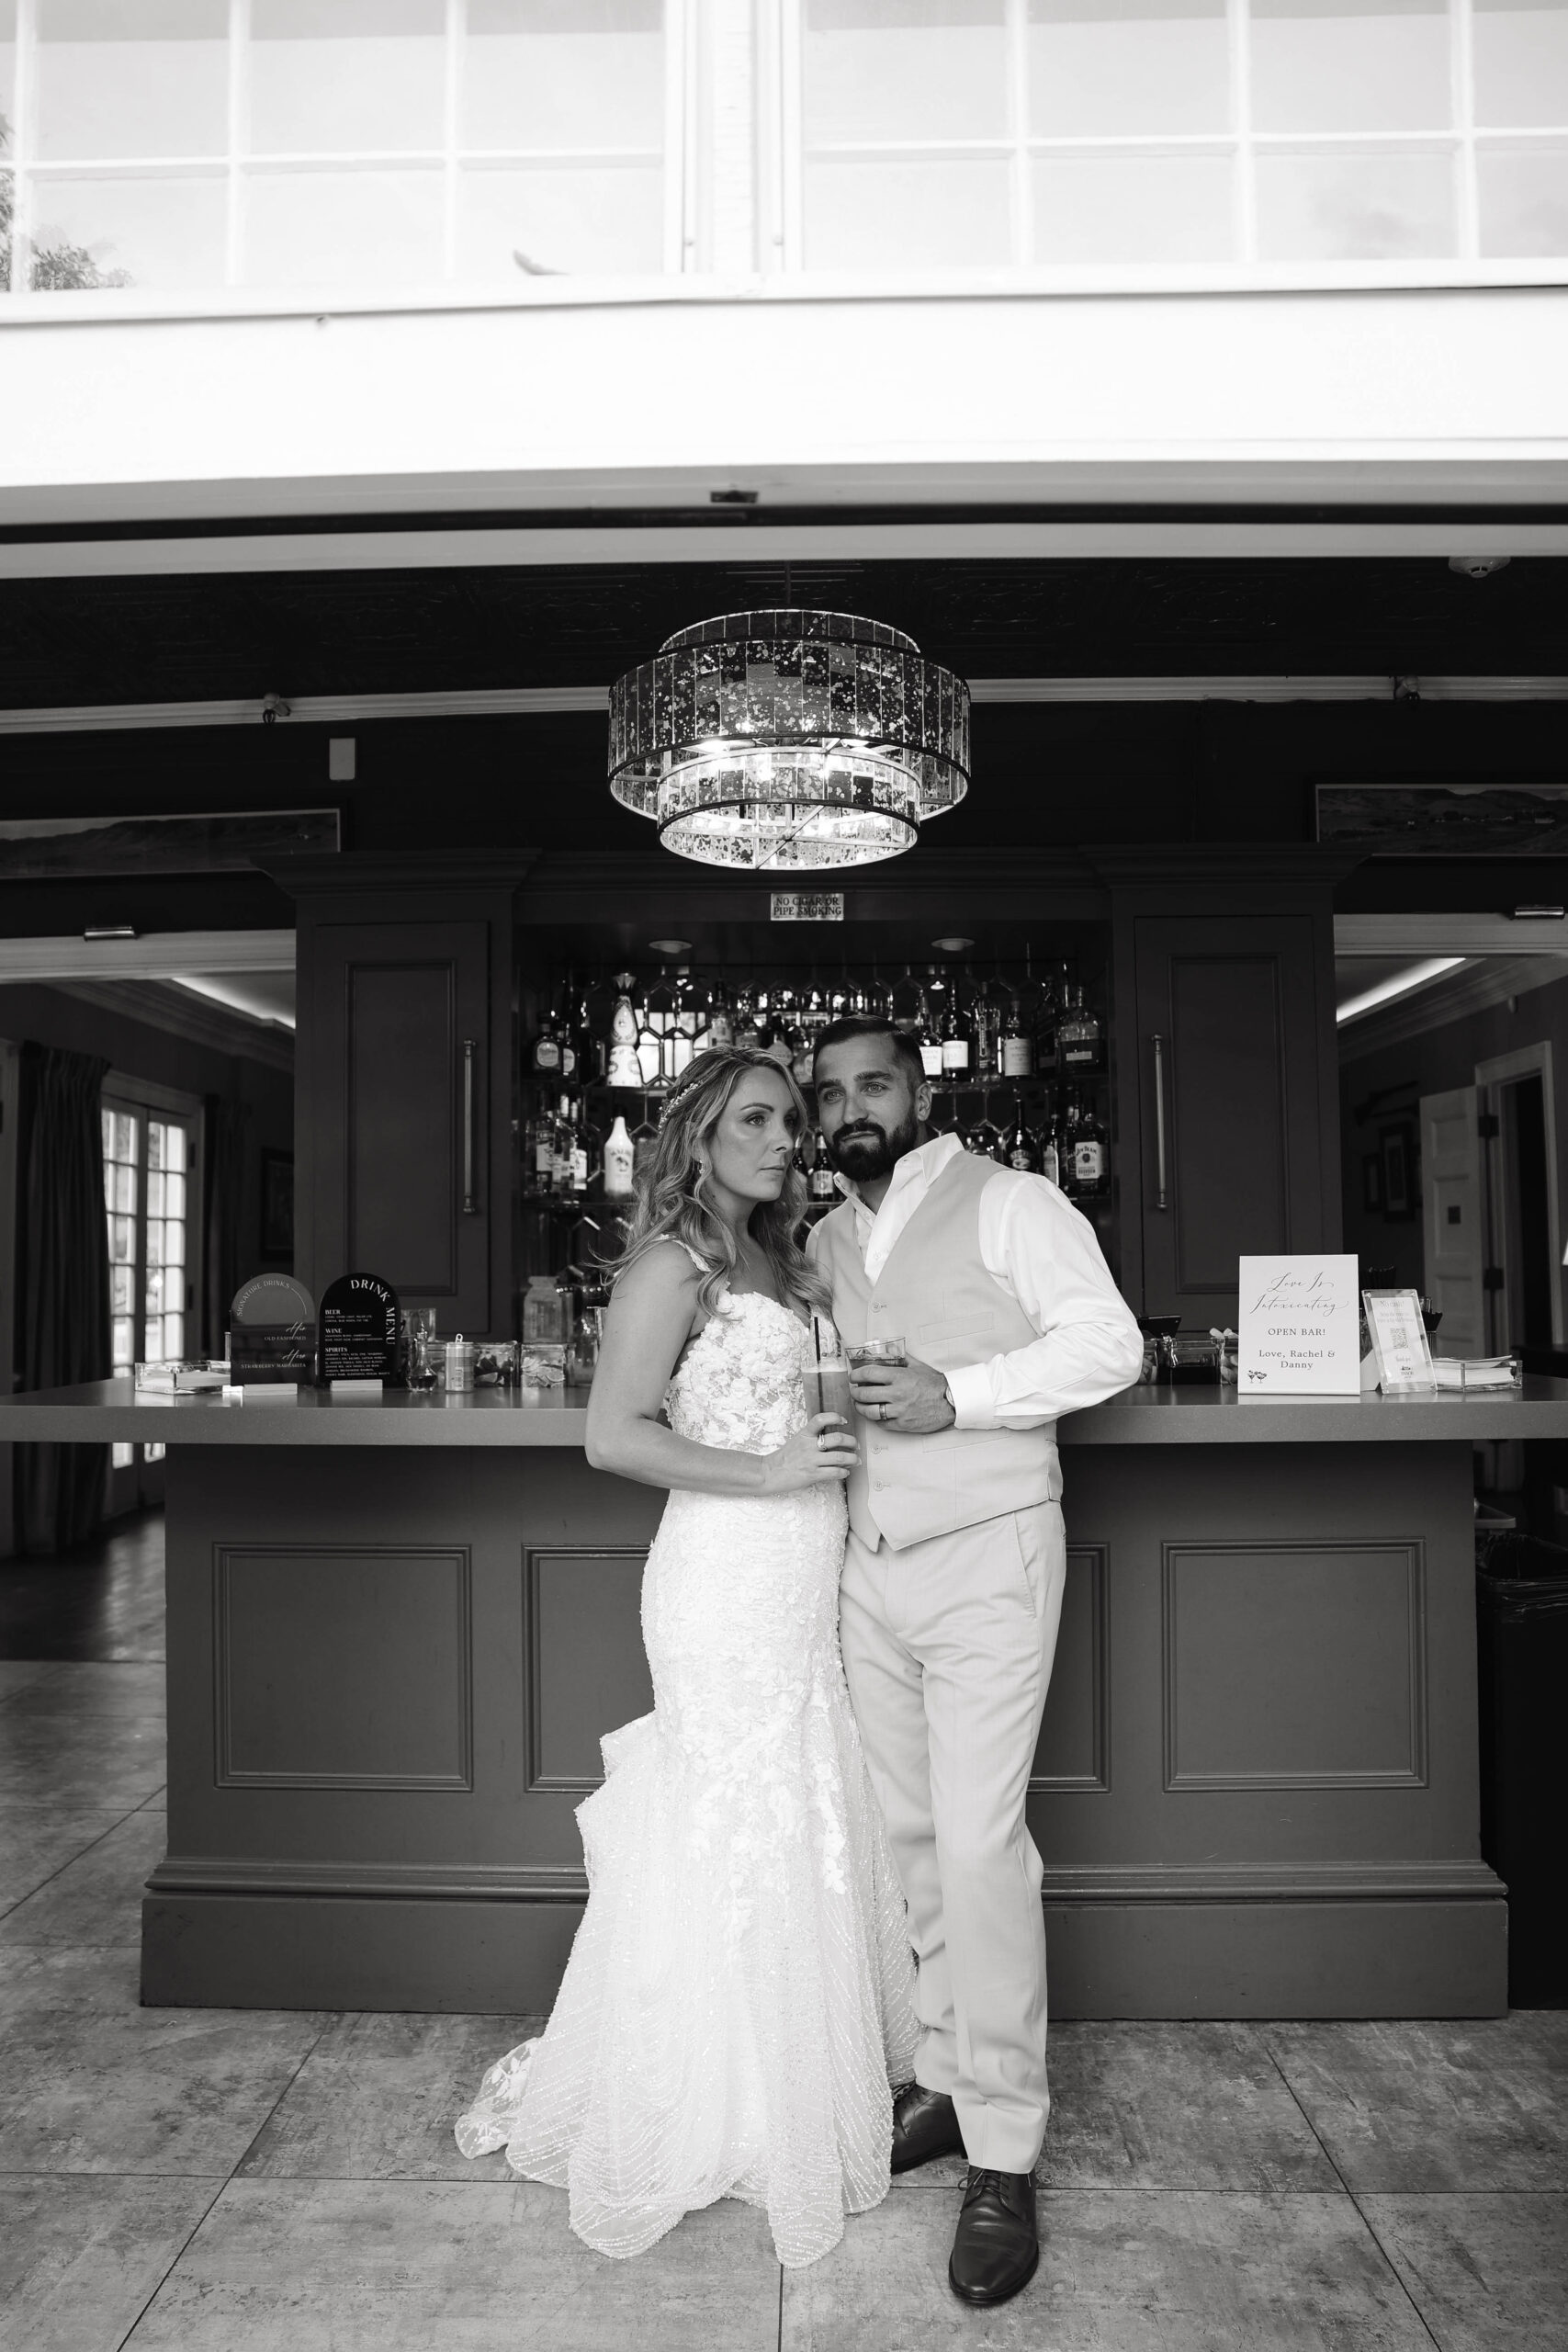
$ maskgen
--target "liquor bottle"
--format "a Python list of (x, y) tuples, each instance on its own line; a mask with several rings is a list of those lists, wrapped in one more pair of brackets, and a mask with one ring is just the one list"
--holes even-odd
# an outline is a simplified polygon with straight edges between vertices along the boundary
[(968, 1075), (971, 1066), (971, 1038), (960, 1010), (956, 988), (949, 988), (941, 1020), (941, 1065), (943, 1077), (950, 1082)]
[(1048, 1106), (1040, 1138), (1041, 1159), (1040, 1164), (1041, 1172), (1052, 1182), (1060, 1186), (1062, 1175), (1058, 1116), (1054, 1107)]
[(638, 1028), (629, 992), (634, 983), (634, 975), (624, 971), (616, 976), (617, 994), (611, 1020), (607, 1082), (612, 1089), (640, 1088), (644, 1081), (637, 1048)]
[(553, 1187), (555, 1148), (555, 1128), (553, 1116), (547, 1107), (542, 1106), (528, 1121), (526, 1130), (526, 1183), (532, 1192), (547, 1194)]
[(1058, 1025), (1058, 1059), (1063, 1069), (1084, 1071), (1099, 1068), (1101, 1060), (1101, 1029), (1098, 1016), (1086, 1007), (1081, 985), (1068, 990), (1066, 1012)]
[(1037, 1071), (1055, 1071), (1058, 1066), (1058, 1043), (1057, 1031), (1066, 974), (1059, 982), (1048, 971), (1041, 982), (1035, 1033), (1035, 1059)]
[(748, 983), (738, 989), (734, 1019), (734, 1035), (737, 1046), (750, 1051), (760, 1050), (760, 1027), (757, 1011), (757, 991)]
[(770, 1021), (761, 1049), (784, 1068), (792, 1069), (798, 1034), (794, 1018), (795, 1009), (793, 992), (787, 989), (781, 989), (775, 992), (770, 1010)]
[(1071, 1194), (1077, 1200), (1102, 1198), (1109, 1192), (1109, 1159), (1104, 1127), (1080, 1091), (1073, 1097), (1069, 1108), (1066, 1142), (1071, 1157)]
[(721, 977), (713, 987), (709, 1001), (705, 1045), (709, 1049), (720, 1052), (732, 1049), (736, 1042), (736, 1023), (728, 992), (724, 980)]
[(673, 990), (673, 1004), (663, 1042), (662, 1062), (669, 1083), (674, 1084), (687, 1069), (694, 1054), (700, 1014), (689, 970), (678, 967)]
[(792, 1069), (797, 1084), (807, 1089), (812, 1083), (817, 1037), (827, 1024), (828, 1009), (820, 990), (814, 984), (805, 1005), (801, 1009), (792, 1041)]
[(1008, 1014), (999, 1037), (1000, 1075), (1005, 1079), (1024, 1079), (1032, 1075), (1034, 1064), (1033, 1041), (1024, 1023), (1019, 995), (1015, 992), (1010, 998)]
[(604, 1146), (603, 1165), (604, 1195), (609, 1200), (622, 1200), (631, 1197), (634, 1192), (635, 1146), (626, 1125), (624, 1114), (617, 1112)]
[(564, 1093), (559, 1096), (557, 1114), (554, 1124), (553, 1159), (551, 1190), (555, 1193), (565, 1196), (570, 1193), (572, 1187), (575, 1131), (572, 1120), (572, 1098)]
[(650, 993), (646, 988), (637, 1008), (637, 1051), (641, 1083), (647, 1091), (661, 1091), (665, 1084), (662, 1062), (662, 1033), (654, 1016), (650, 1002)]
[(823, 1132), (819, 1128), (815, 1131), (812, 1158), (808, 1176), (808, 1194), (813, 1201), (833, 1201), (836, 1196), (835, 1170), (829, 1159)]
[(1012, 1169), (1032, 1171), (1038, 1170), (1040, 1163), (1039, 1148), (1025, 1122), (1021, 1097), (1015, 1093), (1013, 1108), (1013, 1122), (1008, 1133), (1007, 1147), (1007, 1162)]
[(590, 1116), (586, 1101), (580, 1096), (574, 1101), (572, 1108), (573, 1132), (571, 1175), (571, 1191), (576, 1197), (582, 1197), (589, 1193), (601, 1171), (603, 1147), (603, 1135)]
[(972, 1068), (977, 1078), (989, 1079), (997, 1076), (998, 1064), (998, 1044), (1000, 1025), (999, 1009), (986, 988), (976, 986), (971, 981), (970, 1031), (972, 1046)]
[(558, 1001), (554, 1028), (559, 1053), (558, 1069), (562, 1080), (579, 1081), (581, 1075), (581, 1035), (583, 1023), (570, 969)]
[(561, 1062), (561, 1046), (557, 1031), (554, 1008), (547, 1005), (542, 1008), (540, 1024), (533, 1042), (530, 1065), (532, 1071), (538, 1076), (553, 1078), (559, 1074)]
[(941, 1080), (942, 1067), (942, 1047), (937, 1018), (927, 989), (923, 986), (919, 989), (914, 1034), (919, 1043), (923, 1071), (929, 1080)]

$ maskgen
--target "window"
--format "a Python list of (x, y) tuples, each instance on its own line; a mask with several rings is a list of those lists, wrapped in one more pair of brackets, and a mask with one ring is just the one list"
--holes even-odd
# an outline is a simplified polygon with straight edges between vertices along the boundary
[(15, 291), (517, 285), (521, 274), (653, 273), (680, 261), (679, 215), (667, 216), (665, 156), (679, 146), (665, 0), (0, 0), (0, 252)]
[[(102, 1106), (104, 1179), (109, 1261), (112, 1361), (116, 1375), (129, 1374), (136, 1362), (183, 1356), (186, 1350), (187, 1326), (195, 1306), (196, 1114), (147, 1104), (106, 1087)], [(161, 1461), (164, 1447), (118, 1442), (111, 1452), (115, 1476), (134, 1471), (139, 1453), (144, 1464)], [(120, 1508), (136, 1498), (116, 1491)]]
[(1568, 0), (800, 0), (797, 70), (802, 139), (796, 253), (805, 268), (888, 271), (1148, 263), (1252, 264), (1504, 258), (1568, 254)]

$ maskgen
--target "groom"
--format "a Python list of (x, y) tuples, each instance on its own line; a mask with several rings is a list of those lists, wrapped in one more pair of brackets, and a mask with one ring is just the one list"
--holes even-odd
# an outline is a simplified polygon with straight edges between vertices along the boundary
[(1046, 1973), (1040, 1857), (1025, 1824), (1025, 1802), (1055, 1645), (1066, 1569), (1055, 1419), (1128, 1386), (1141, 1368), (1142, 1340), (1088, 1223), (1045, 1179), (967, 1154), (953, 1135), (928, 1136), (931, 1094), (914, 1043), (887, 1022), (851, 1017), (822, 1031), (814, 1060), (818, 1122), (846, 1198), (814, 1229), (812, 1253), (832, 1284), (834, 1320), (848, 1347), (882, 1335), (907, 1340), (908, 1363), (853, 1372), (856, 1408), (866, 1419), (861, 1460), (848, 1484), (850, 1528), (841, 1587), (840, 1639), (851, 1694), (903, 1885), (919, 1966), (916, 2080), (896, 2102), (892, 2165), (896, 2173), (962, 2149), (969, 2166), (948, 2277), (970, 2304), (1001, 2303), (1029, 2281), (1039, 2259), (1032, 2174), (1047, 2125)]

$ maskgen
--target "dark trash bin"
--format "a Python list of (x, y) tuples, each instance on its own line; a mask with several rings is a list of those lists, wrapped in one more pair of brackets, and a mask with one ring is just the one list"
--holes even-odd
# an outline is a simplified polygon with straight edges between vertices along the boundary
[(1557, 2006), (1568, 2001), (1568, 1548), (1521, 1533), (1505, 1532), (1481, 1540), (1477, 1574), (1482, 1849), (1485, 1860), (1507, 1886), (1509, 1931), (1508, 2000), (1515, 2007)]

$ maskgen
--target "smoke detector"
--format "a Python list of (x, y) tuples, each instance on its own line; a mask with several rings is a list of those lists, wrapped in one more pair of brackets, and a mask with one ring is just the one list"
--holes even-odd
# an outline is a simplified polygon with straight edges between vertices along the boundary
[(1475, 580), (1486, 578), (1499, 571), (1508, 564), (1510, 559), (1505, 556), (1491, 557), (1454, 556), (1448, 559), (1448, 567), (1452, 572)]

